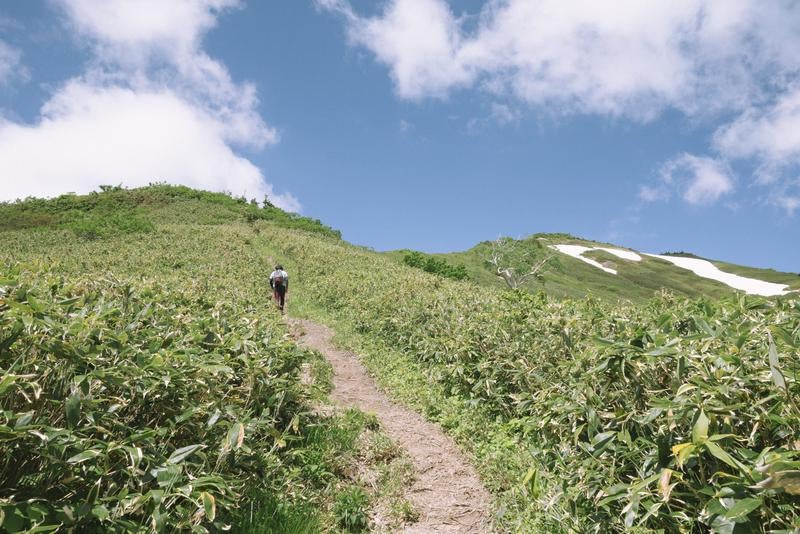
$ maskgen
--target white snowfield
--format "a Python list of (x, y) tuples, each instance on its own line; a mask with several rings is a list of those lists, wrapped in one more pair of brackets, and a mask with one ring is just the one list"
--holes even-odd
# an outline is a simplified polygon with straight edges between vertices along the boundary
[(588, 247), (577, 245), (560, 244), (558, 245), (551, 245), (551, 247), (563, 253), (580, 260), (604, 271), (608, 273), (616, 275), (618, 271), (604, 266), (598, 262), (590, 258), (584, 257), (582, 254), (587, 251), (600, 250), (607, 252), (620, 258), (631, 261), (641, 261), (642, 259), (640, 255), (632, 251), (602, 247)]
[(646, 255), (668, 261), (679, 267), (689, 270), (702, 277), (715, 280), (734, 288), (741, 290), (749, 294), (768, 296), (784, 295), (791, 292), (785, 284), (773, 283), (729, 273), (720, 270), (717, 266), (706, 260), (686, 257), (646, 254)]
[[(650, 254), (644, 253), (646, 255), (667, 261), (681, 268), (689, 270), (701, 277), (712, 279), (749, 294), (768, 296), (784, 295), (790, 293), (788, 285), (768, 282), (721, 271), (718, 267), (706, 260), (686, 257)], [(618, 271), (604, 266), (595, 260), (582, 256), (586, 251), (601, 250), (629, 261), (641, 261), (642, 257), (634, 251), (603, 247), (588, 247), (579, 245), (559, 244), (550, 247), (602, 270), (607, 273), (616, 275)]]

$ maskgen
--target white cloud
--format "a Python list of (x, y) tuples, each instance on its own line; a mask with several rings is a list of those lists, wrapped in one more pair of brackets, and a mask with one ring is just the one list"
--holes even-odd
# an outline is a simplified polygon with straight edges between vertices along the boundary
[[(678, 188), (681, 192), (682, 197), (687, 203), (695, 205), (705, 205), (714, 203), (722, 196), (733, 191), (734, 183), (731, 170), (725, 163), (712, 158), (695, 156), (690, 154), (683, 154), (665, 163), (660, 170), (660, 175), (664, 184)], [(651, 199), (646, 198), (647, 194), (640, 190), (640, 196), (645, 200), (660, 200), (664, 197), (651, 195)]]
[(229, 141), (261, 147), (277, 140), (277, 132), (265, 125), (258, 112), (258, 101), (254, 85), (247, 83), (236, 85), (224, 65), (208, 56), (200, 47), (202, 35), (215, 25), (217, 16), (224, 10), (239, 6), (238, 0), (172, 0), (165, 2), (157, 0), (57, 0), (69, 17), (69, 23), (77, 33), (89, 39), (95, 51), (96, 63), (87, 76), (95, 83), (102, 84), (123, 82), (149, 90), (154, 85), (167, 86), (178, 91), (186, 98), (214, 113), (231, 125), (226, 133)]
[(798, 67), (797, 55), (787, 52), (800, 46), (800, 7), (787, 2), (764, 5), (753, 0), (682, 0), (664, 3), (619, 0), (611, 6), (590, 0), (567, 2), (559, 0), (497, 0), (486, 2), (474, 26), (468, 16), (456, 16), (446, 0), (390, 0), (378, 17), (361, 17), (344, 0), (318, 0), (318, 5), (344, 14), (351, 42), (373, 52), (377, 60), (389, 67), (400, 97), (414, 99), (443, 96), (457, 87), (473, 87), (513, 96), (532, 105), (543, 106), (556, 113), (599, 113), (648, 120), (668, 106), (690, 113), (745, 105), (761, 92), (758, 79), (763, 72), (778, 73)]
[(168, 55), (184, 53), (196, 49), (202, 35), (216, 24), (216, 16), (224, 9), (238, 6), (238, 0), (124, 0), (56, 0), (66, 13), (76, 30), (106, 46), (115, 48), (113, 55), (136, 55), (158, 50)]
[(795, 86), (779, 97), (772, 104), (761, 106), (752, 106), (733, 121), (721, 127), (715, 132), (713, 142), (716, 149), (730, 159), (750, 160), (756, 164), (755, 176), (757, 185), (766, 186), (766, 202), (782, 209), (791, 217), (797, 209), (800, 192), (800, 182), (796, 178), (800, 171), (800, 86)]
[(455, 19), (447, 6), (438, 0), (404, 0), (392, 2), (388, 5), (382, 17), (369, 19), (357, 17), (346, 3), (326, 1), (322, 3), (323, 7), (336, 9), (345, 14), (348, 20), (348, 36), (353, 44), (364, 46), (373, 51), (378, 59), (389, 66), (399, 94), (405, 98), (415, 99), (431, 96), (444, 96), (451, 86), (469, 82), (471, 76), (460, 63), (453, 60), (460, 46), (460, 30)]
[(36, 124), (0, 123), (0, 199), (13, 199), (30, 195), (49, 196), (67, 191), (86, 192), (102, 184), (142, 185), (158, 180), (259, 198), (267, 193), (278, 206), (298, 212), (301, 204), (290, 194), (275, 195), (258, 168), (234, 151), (231, 145), (245, 145), (260, 148), (277, 141), (277, 132), (262, 120), (254, 85), (234, 82), (225, 66), (202, 51), (201, 40), (223, 10), (240, 4), (236, 0), (55, 0), (66, 15), (68, 26), (89, 43), (94, 56), (85, 73), (64, 83), (43, 106)]
[(639, 191), (639, 198), (646, 202), (650, 202), (665, 201), (669, 199), (671, 195), (670, 190), (666, 187), (662, 185), (657, 186), (641, 185)]
[(520, 121), (521, 115), (519, 111), (505, 104), (494, 102), (491, 105), (491, 118), (500, 125), (504, 125)]
[[(725, 162), (754, 157), (759, 165), (753, 181), (768, 186), (765, 196), (774, 199), (792, 198), (786, 185), (791, 169), (800, 169), (800, 30), (800, 2), (760, 2), (756, 0), (677, 0), (670, 2), (619, 0), (610, 3), (591, 0), (486, 0), (477, 14), (456, 12), (459, 3), (442, 0), (387, 0), (377, 15), (359, 15), (346, 0), (317, 0), (318, 7), (343, 14), (351, 44), (369, 50), (378, 62), (389, 68), (398, 96), (405, 99), (442, 98), (457, 90), (477, 90), (494, 99), (521, 104), (555, 115), (594, 114), (649, 122), (669, 108), (700, 119), (720, 118), (725, 113), (740, 117), (719, 129), (712, 142), (718, 157), (678, 156), (666, 165), (678, 165), (692, 180), (684, 180), (680, 195), (691, 204), (709, 204), (733, 190), (732, 173)], [(672, 192), (662, 184), (640, 186), (639, 199), (649, 202), (668, 199)], [(500, 123), (513, 121), (513, 107), (493, 107), (492, 118)], [(473, 132), (483, 121), (472, 118), (467, 129)], [(792, 202), (775, 200), (771, 203), (792, 207)]]
[(0, 86), (6, 84), (15, 78), (27, 79), (28, 75), (27, 70), (21, 63), (21, 51), (0, 40)]
[(783, 208), (789, 216), (793, 216), (796, 211), (800, 208), (800, 196), (782, 196), (774, 199), (774, 203), (781, 208)]
[(763, 108), (751, 108), (732, 122), (718, 129), (714, 137), (714, 143), (717, 149), (731, 157), (742, 158), (756, 157), (764, 164), (771, 167), (779, 167), (787, 164), (800, 163), (800, 86), (779, 98), (774, 105)]
[(245, 159), (236, 155), (224, 141), (226, 125), (170, 91), (144, 92), (118, 87), (98, 87), (73, 80), (43, 107), (41, 121), (32, 126), (0, 122), (0, 168), (2, 172), (2, 198), (8, 200), (32, 196), (50, 196), (57, 192), (87, 193), (100, 185), (121, 183), (127, 186), (140, 186), (161, 180), (209, 190), (222, 190), (260, 200), (266, 194), (281, 207), (295, 211), (301, 208), (292, 195), (275, 195), (257, 167)]

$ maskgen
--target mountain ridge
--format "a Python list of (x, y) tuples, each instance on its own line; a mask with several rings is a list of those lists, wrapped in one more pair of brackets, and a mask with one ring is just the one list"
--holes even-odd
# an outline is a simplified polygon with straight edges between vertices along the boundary
[[(528, 254), (541, 260), (544, 254), (552, 254), (540, 277), (532, 279), (521, 286), (531, 292), (542, 291), (559, 298), (579, 298), (590, 296), (611, 300), (645, 301), (662, 289), (686, 296), (718, 298), (732, 293), (737, 289), (715, 279), (704, 278), (684, 268), (670, 264), (672, 258), (687, 258), (707, 262), (725, 274), (757, 280), (764, 284), (766, 296), (800, 290), (800, 274), (734, 264), (683, 251), (649, 254), (611, 243), (591, 240), (564, 233), (536, 233), (522, 239), (505, 238), (517, 256)], [(0, 231), (51, 228), (67, 230), (87, 239), (96, 239), (116, 234), (153, 231), (153, 224), (180, 223), (216, 224), (237, 220), (250, 223), (263, 220), (341, 240), (341, 233), (316, 219), (286, 212), (273, 206), (267, 198), (260, 203), (256, 199), (236, 198), (226, 194), (156, 183), (142, 188), (128, 189), (117, 186), (103, 186), (100, 191), (84, 195), (66, 194), (50, 199), (31, 198), (0, 204)], [(413, 253), (417, 265), (420, 261), (439, 262), (438, 271), (452, 270), (478, 284), (501, 288), (505, 285), (488, 264), (494, 241), (483, 241), (464, 251), (428, 254), (406, 249), (380, 253), (412, 266), (407, 257)], [(642, 259), (633, 261), (620, 256), (621, 250)], [(573, 250), (576, 254), (566, 254), (563, 250)]]
[[(551, 295), (563, 297), (582, 297), (591, 295), (606, 299), (640, 301), (646, 300), (659, 290), (665, 289), (690, 297), (719, 297), (733, 293), (736, 289), (716, 280), (701, 277), (683, 268), (671, 264), (664, 257), (679, 257), (707, 261), (724, 272), (773, 284), (786, 285), (786, 291), (800, 290), (800, 274), (781, 272), (776, 270), (745, 266), (708, 258), (684, 251), (651, 254), (609, 243), (590, 240), (563, 233), (540, 233), (511, 241), (515, 247), (524, 248), (534, 240), (548, 247), (566, 246), (587, 248), (580, 259), (556, 250), (552, 264), (544, 270), (542, 278), (525, 284), (525, 288), (531, 291), (543, 290)], [(428, 255), (455, 265), (463, 265), (472, 280), (501, 288), (504, 284), (493, 272), (487, 262), (491, 255), (493, 241), (484, 241), (462, 252), (436, 253)], [(642, 257), (642, 261), (628, 261), (608, 251), (626, 251)], [(407, 250), (386, 252), (392, 257), (402, 259)], [(602, 269), (616, 271), (611, 273)]]

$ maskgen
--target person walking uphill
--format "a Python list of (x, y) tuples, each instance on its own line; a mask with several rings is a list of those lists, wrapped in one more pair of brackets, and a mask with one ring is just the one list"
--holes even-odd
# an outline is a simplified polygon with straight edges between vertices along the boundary
[(288, 288), (288, 274), (281, 265), (277, 265), (269, 277), (270, 285), (273, 291), (273, 297), (278, 304), (281, 311), (284, 312), (285, 298)]

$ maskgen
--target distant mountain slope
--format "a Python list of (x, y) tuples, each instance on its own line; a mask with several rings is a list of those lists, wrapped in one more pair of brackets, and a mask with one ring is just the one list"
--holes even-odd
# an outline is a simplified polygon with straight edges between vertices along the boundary
[[(678, 258), (691, 258), (698, 264), (707, 261), (722, 272), (767, 283), (763, 284), (752, 283), (741, 287), (759, 287), (764, 290), (749, 292), (765, 295), (780, 294), (783, 285), (785, 291), (800, 290), (800, 275), (738, 265), (704, 258), (686, 253), (650, 255), (611, 244), (582, 239), (566, 234), (536, 234), (525, 239), (514, 241), (516, 247), (526, 247), (536, 240), (553, 255), (541, 281), (533, 280), (524, 286), (533, 292), (542, 289), (553, 296), (564, 297), (580, 297), (591, 295), (604, 299), (641, 301), (651, 298), (655, 292), (665, 289), (691, 297), (704, 296), (718, 298), (736, 291), (734, 287), (713, 279), (700, 276), (691, 270), (674, 265)], [(492, 242), (482, 242), (467, 251), (432, 255), (453, 265), (463, 265), (474, 282), (502, 288), (504, 283), (494, 272), (487, 261), (491, 256)], [(406, 251), (394, 251), (387, 254), (401, 260)]]

